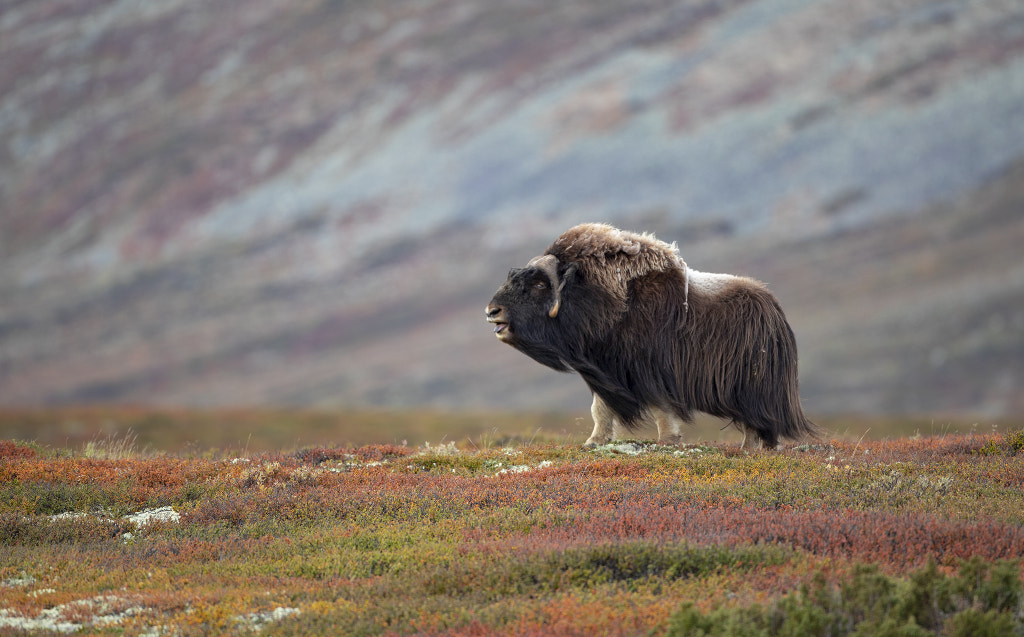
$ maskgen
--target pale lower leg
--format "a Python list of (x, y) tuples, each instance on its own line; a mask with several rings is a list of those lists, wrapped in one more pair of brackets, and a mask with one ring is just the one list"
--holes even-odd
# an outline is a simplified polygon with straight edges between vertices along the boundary
[(614, 421), (614, 414), (602, 400), (595, 393), (591, 411), (594, 422), (594, 428), (592, 434), (585, 444), (588, 446), (596, 446), (606, 444), (611, 441), (613, 433)]
[(682, 437), (681, 433), (682, 421), (675, 415), (657, 408), (650, 408), (650, 412), (656, 422), (658, 430), (658, 441), (663, 444), (674, 445), (682, 444)]

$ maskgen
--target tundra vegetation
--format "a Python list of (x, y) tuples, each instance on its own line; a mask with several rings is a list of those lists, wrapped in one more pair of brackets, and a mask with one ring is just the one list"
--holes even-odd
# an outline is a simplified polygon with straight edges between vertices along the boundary
[(1024, 555), (1024, 431), (1004, 427), (991, 431), (789, 445), (778, 451), (740, 449), (737, 441), (671, 446), (624, 440), (592, 449), (550, 434), (503, 440), (494, 435), (447, 443), (304, 446), (291, 451), (247, 452), (243, 449), (157, 451), (124, 434), (66, 447), (14, 440), (0, 440), (0, 632), (177, 635), (229, 633), (396, 635), (748, 635), (767, 634), (1010, 635), (1024, 632), (1020, 555)]

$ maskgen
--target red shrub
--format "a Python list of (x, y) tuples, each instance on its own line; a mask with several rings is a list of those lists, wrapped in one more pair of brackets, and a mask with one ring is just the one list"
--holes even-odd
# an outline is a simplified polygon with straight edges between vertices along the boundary
[(38, 452), (30, 447), (16, 444), (15, 442), (6, 440), (0, 440), (0, 458), (29, 458), (38, 456)]
[(767, 510), (750, 507), (667, 506), (633, 502), (627, 507), (592, 511), (561, 526), (533, 530), (528, 537), (509, 542), (562, 549), (578, 544), (639, 539), (663, 541), (685, 541), (697, 544), (723, 544), (729, 546), (763, 543), (788, 545), (821, 556), (848, 557), (903, 566), (921, 565), (931, 558), (941, 563), (950, 564), (977, 555), (987, 560), (1015, 559), (1024, 553), (1024, 528), (989, 520), (974, 522), (942, 520), (926, 514), (899, 514), (865, 511), (813, 511)]

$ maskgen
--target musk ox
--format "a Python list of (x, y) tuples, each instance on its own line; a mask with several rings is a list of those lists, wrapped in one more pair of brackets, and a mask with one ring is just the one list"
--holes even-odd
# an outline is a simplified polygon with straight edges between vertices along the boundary
[(688, 268), (675, 247), (650, 235), (622, 231), (606, 224), (580, 224), (565, 232), (542, 254), (522, 268), (512, 269), (486, 309), (486, 320), (493, 324), (497, 338), (552, 369), (580, 374), (593, 394), (594, 429), (586, 445), (600, 445), (611, 441), (615, 424), (633, 433), (645, 425), (656, 424), (660, 443), (679, 444), (681, 423), (692, 423), (695, 410), (728, 419), (747, 436), (753, 433), (766, 448), (776, 448), (780, 437), (795, 439), (816, 434), (817, 427), (805, 417), (799, 400), (796, 339), (776, 299), (762, 283), (749, 278), (723, 274), (709, 274)]

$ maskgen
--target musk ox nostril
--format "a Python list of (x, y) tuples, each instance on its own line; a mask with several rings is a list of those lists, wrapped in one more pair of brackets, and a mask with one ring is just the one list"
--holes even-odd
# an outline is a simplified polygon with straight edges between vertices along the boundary
[(487, 318), (493, 318), (500, 314), (502, 310), (501, 306), (492, 305), (488, 305), (485, 310), (485, 314)]

